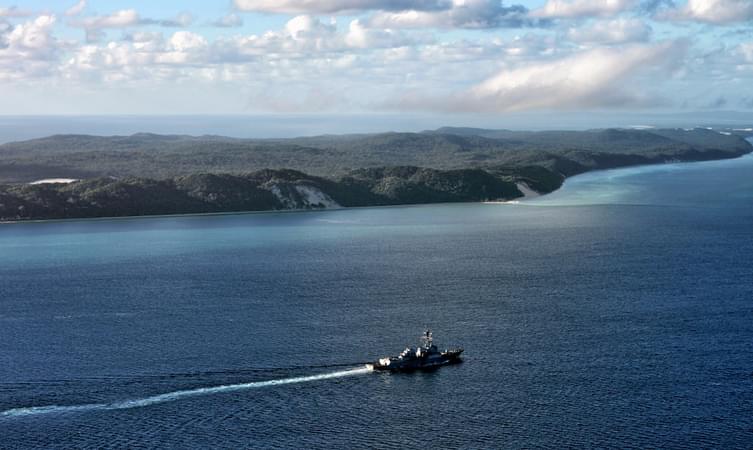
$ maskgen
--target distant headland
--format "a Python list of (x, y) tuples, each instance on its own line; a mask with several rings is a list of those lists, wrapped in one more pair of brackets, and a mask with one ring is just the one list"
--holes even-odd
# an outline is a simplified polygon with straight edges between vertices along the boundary
[(320, 136), (285, 139), (241, 139), (218, 136), (198, 136), (142, 134), (123, 136), (60, 135), (0, 145), (0, 221), (9, 221), (307, 209), (449, 202), (508, 201), (536, 193), (546, 194), (559, 188), (567, 177), (593, 170), (681, 161), (699, 161), (734, 158), (753, 151), (743, 130), (677, 129), (606, 129), (583, 131), (547, 131), (533, 132), (446, 127), (418, 133), (392, 133)]

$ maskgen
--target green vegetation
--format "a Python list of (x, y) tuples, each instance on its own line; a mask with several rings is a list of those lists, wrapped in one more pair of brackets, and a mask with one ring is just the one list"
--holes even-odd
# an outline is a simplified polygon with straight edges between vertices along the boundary
[(142, 177), (162, 179), (197, 173), (230, 173), (239, 174), (266, 169), (292, 169), (323, 177), (342, 176), (355, 169), (389, 166), (413, 166), (444, 170), (474, 168), (542, 166), (568, 176), (586, 170), (640, 163), (661, 162), (670, 159), (695, 160), (734, 156), (750, 151), (750, 145), (740, 136), (726, 136), (710, 130), (616, 130), (527, 132), (444, 128), (434, 131), (419, 133), (387, 133), (367, 135), (322, 136), (305, 138), (256, 140), (206, 136), (197, 137), (142, 134), (109, 137), (66, 135), (0, 145), (0, 183), (28, 182), (47, 177), (83, 178), (106, 177)]
[[(443, 128), (421, 133), (393, 133), (257, 140), (207, 136), (166, 136), (147, 134), (109, 137), (66, 135), (0, 145), (0, 196), (0, 220), (10, 220), (269, 210), (339, 206), (357, 206), (512, 199), (522, 196), (515, 183), (523, 182), (540, 193), (556, 190), (566, 177), (591, 170), (670, 161), (696, 161), (737, 157), (753, 149), (741, 136), (721, 134), (711, 130), (609, 130), (528, 132), (463, 128)], [(44, 178), (75, 178), (84, 180), (67, 185), (29, 185), (25, 183)]]
[(514, 198), (522, 195), (514, 184), (480, 169), (445, 171), (412, 167), (390, 167), (356, 171), (336, 181), (307, 175), (294, 170), (265, 170), (244, 175), (216, 174), (197, 174), (161, 180), (139, 178), (109, 179), (101, 178), (68, 184), (10, 185), (0, 187), (0, 219), (5, 220), (48, 219), (131, 216), (186, 213), (200, 213), (297, 209), (315, 209), (330, 206), (363, 206), (445, 202), (477, 201), (501, 198)]

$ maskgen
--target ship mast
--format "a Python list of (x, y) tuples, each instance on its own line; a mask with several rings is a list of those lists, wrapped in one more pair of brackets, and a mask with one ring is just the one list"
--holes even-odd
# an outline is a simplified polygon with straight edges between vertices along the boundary
[(426, 329), (426, 330), (421, 338), (421, 342), (423, 347), (427, 349), (431, 348), (433, 341), (432, 333), (430, 329)]

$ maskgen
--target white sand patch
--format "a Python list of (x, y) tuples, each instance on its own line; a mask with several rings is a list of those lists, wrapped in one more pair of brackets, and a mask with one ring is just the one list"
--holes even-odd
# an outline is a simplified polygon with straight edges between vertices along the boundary
[(273, 185), (270, 189), (270, 190), (277, 198), (283, 205), (286, 208), (294, 208), (290, 199), (286, 197), (282, 194), (281, 190), (278, 185)]
[(517, 182), (516, 185), (523, 196), (513, 200), (489, 201), (484, 201), (483, 204), (519, 204), (523, 200), (531, 199), (537, 197), (541, 195), (540, 193), (532, 189), (524, 182)]
[(38, 180), (30, 183), (28, 183), (32, 185), (47, 184), (67, 184), (79, 181), (78, 179), (64, 178), (51, 178), (50, 179), (46, 179)]
[(481, 203), (486, 204), (502, 204), (507, 205), (514, 204), (518, 204), (521, 202), (518, 200), (511, 200), (507, 201), (485, 201)]
[(537, 197), (541, 195), (540, 193), (530, 188), (526, 183), (522, 182), (517, 182), (516, 184), (518, 188), (521, 192), (524, 195), (522, 199), (524, 200), (533, 198)]
[(302, 185), (298, 185), (294, 187), (304, 199), (306, 206), (321, 205), (326, 208), (340, 208), (341, 206), (325, 193), (319, 189), (311, 186)]
[(316, 187), (307, 185), (297, 185), (293, 187), (299, 195), (295, 196), (285, 192), (278, 186), (274, 185), (269, 190), (276, 196), (286, 209), (299, 209), (322, 208), (341, 208), (341, 206), (328, 195)]

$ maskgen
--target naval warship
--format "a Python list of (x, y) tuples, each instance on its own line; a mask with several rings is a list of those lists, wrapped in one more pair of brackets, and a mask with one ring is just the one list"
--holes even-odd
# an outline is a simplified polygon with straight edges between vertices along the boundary
[(440, 352), (434, 343), (431, 330), (426, 330), (421, 338), (421, 345), (414, 349), (407, 348), (397, 356), (382, 358), (368, 365), (373, 370), (398, 372), (396, 371), (410, 371), (418, 369), (427, 369), (449, 364), (461, 362), (460, 356), (463, 351), (463, 348), (448, 349)]

